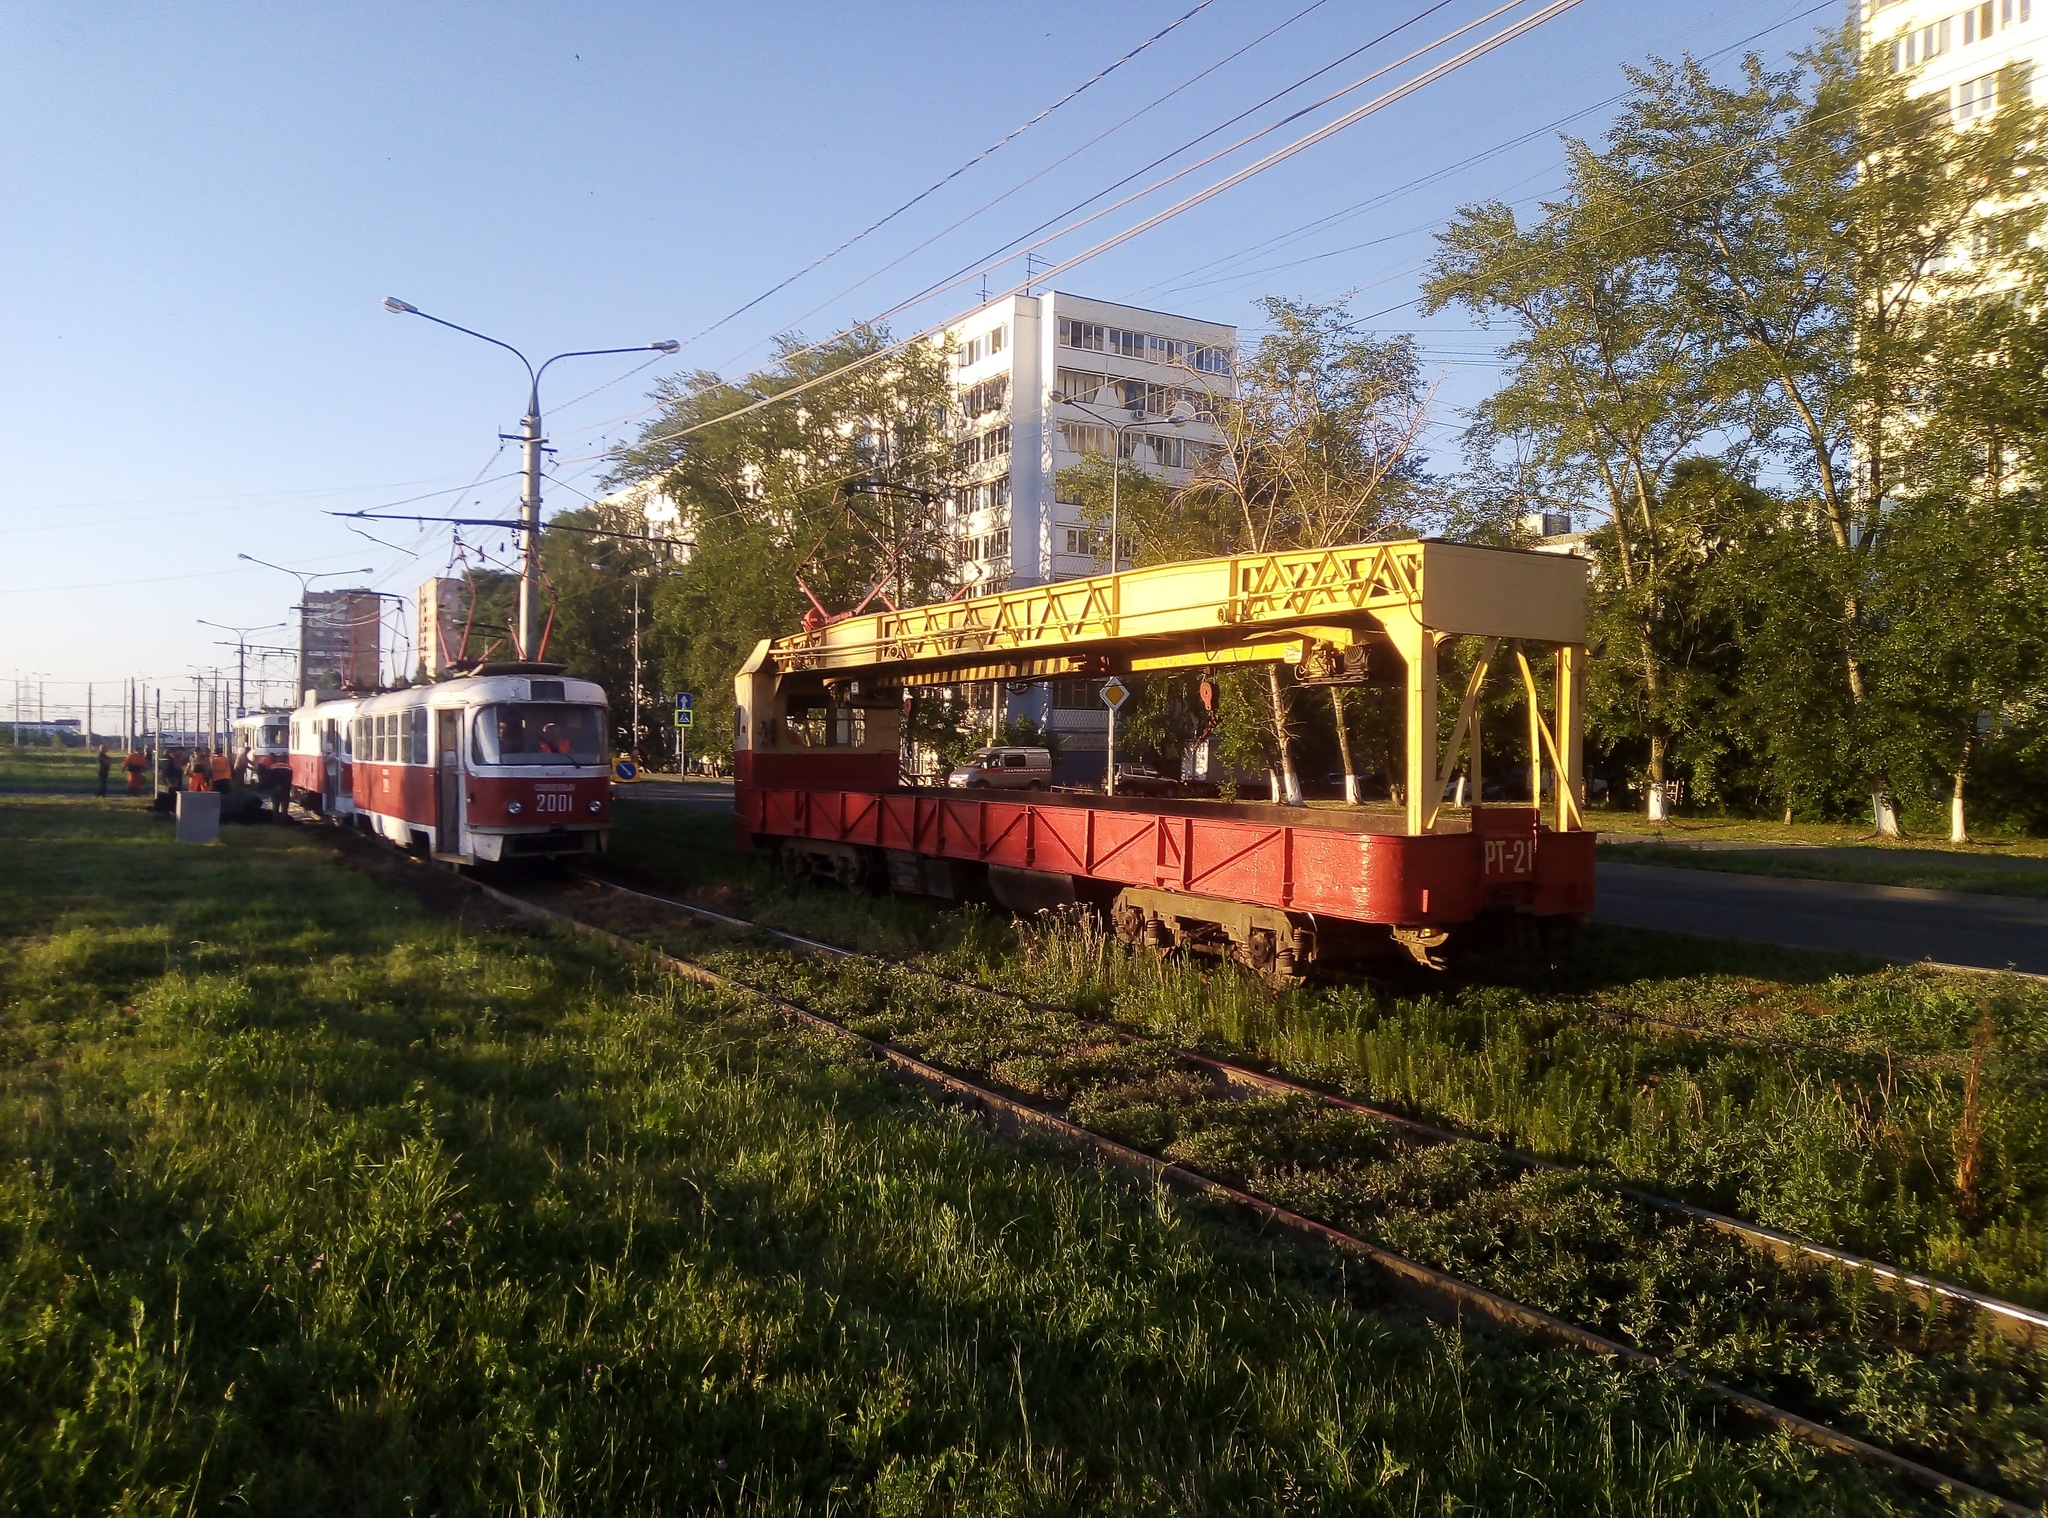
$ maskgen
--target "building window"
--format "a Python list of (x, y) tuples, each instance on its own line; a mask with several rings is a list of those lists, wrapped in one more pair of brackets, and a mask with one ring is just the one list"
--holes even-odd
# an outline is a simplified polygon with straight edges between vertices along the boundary
[(1006, 476), (992, 481), (964, 488), (958, 497), (957, 511), (962, 517), (976, 512), (1003, 509), (1011, 503), (1010, 481)]
[(1112, 353), (1124, 357), (1186, 367), (1200, 372), (1222, 374), (1229, 372), (1228, 354), (1222, 349), (1125, 329), (1061, 318), (1058, 325), (1058, 340), (1061, 346), (1088, 351)]
[(1055, 709), (1073, 711), (1102, 710), (1099, 699), (1099, 685), (1095, 681), (1083, 679), (1059, 679), (1050, 682), (1052, 694), (1051, 703)]
[(988, 332), (961, 343), (956, 354), (956, 365), (961, 368), (966, 368), (1004, 352), (1007, 346), (1007, 323)]
[(1107, 531), (1084, 528), (1065, 528), (1064, 533), (1064, 551), (1069, 555), (1086, 557), (1099, 560), (1106, 556), (1109, 542)]
[(1996, 110), (1998, 75), (1990, 74), (1963, 83), (1956, 87), (1954, 119), (1959, 124), (1987, 116)]
[(1961, 41), (1965, 45), (1988, 39), (1993, 35), (1993, 0), (1983, 0), (1983, 2), (1963, 12), (1961, 18), (1962, 34)]
[(1003, 410), (1008, 404), (1009, 375), (997, 375), (964, 391), (961, 398), (961, 410), (970, 419)]

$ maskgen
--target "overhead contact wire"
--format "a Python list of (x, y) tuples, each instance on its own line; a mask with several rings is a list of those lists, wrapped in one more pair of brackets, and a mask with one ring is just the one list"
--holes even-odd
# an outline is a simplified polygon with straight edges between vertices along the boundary
[[(1033, 284), (1053, 278), (1279, 164), (1371, 114), (1423, 88), (1575, 6), (1579, 0), (1552, 0), (1551, 4), (1382, 95), (1167, 208), (1034, 276)], [(641, 439), (641, 445), (676, 440), (760, 410), (903, 351), (922, 338), (915, 336), (890, 343), (863, 357), (724, 414), (676, 431)], [(982, 270), (976, 269), (919, 294), (864, 324), (870, 326), (915, 304), (952, 289)], [(1039, 247), (1099, 218), (1118, 207), (1108, 207), (1041, 241)], [(1473, 28), (1467, 25), (1409, 56), (1413, 58)], [(1126, 204), (1201, 165), (1194, 165), (1119, 204)], [(1512, 3), (1491, 12), (1487, 20), (1515, 7)], [(1022, 292), (1021, 283), (1004, 292), (1006, 296)], [(810, 352), (827, 345), (820, 343), (798, 351)]]
[(864, 229), (761, 294), (684, 340), (684, 346), (690, 345), (788, 287), (896, 219), (1040, 123), (1207, 8), (1214, 0), (1200, 0), (1190, 9), (1012, 131)]

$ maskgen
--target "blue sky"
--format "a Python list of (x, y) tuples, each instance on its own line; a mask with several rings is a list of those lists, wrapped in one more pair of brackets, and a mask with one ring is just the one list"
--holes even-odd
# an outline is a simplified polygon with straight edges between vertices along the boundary
[[(72, 1), (0, 6), (0, 455), (0, 719), (10, 711), (14, 675), (43, 676), (52, 716), (137, 675), (171, 684), (234, 657), (198, 619), (245, 626), (286, 620), (295, 582), (236, 560), (240, 550), (301, 569), (373, 571), (361, 579), (402, 595), (448, 564), (447, 532), (392, 527), (371, 544), (325, 513), (447, 491), (399, 510), (495, 516), (517, 496), (496, 434), (516, 428), (525, 383), (509, 355), (378, 307), (388, 293), (537, 353), (692, 337), (990, 145), (1189, 10), (1196, 2), (982, 4), (101, 5)], [(1247, 324), (1261, 294), (1352, 299), (1386, 330), (1417, 330), (1441, 387), (1433, 453), (1451, 464), (1460, 409), (1489, 388), (1491, 339), (1408, 306), (1433, 228), (1473, 199), (1533, 202), (1560, 180), (1555, 122), (1610, 99), (1630, 61), (1722, 50), (1756, 32), (1772, 54), (1804, 44), (1845, 7), (1803, 0), (1584, 0), (1533, 32), (1240, 187), (1056, 280), (1082, 294)], [(871, 238), (652, 369), (596, 358), (557, 365), (543, 395), (560, 462), (551, 510), (579, 502), (661, 372), (745, 369), (781, 329), (817, 335), (875, 314), (1437, 3), (1324, 0), (1289, 26), (893, 269), (883, 266), (1308, 6), (1310, 0), (1213, 0), (1161, 40)], [(1447, 0), (1404, 30), (1166, 166), (1173, 169), (1492, 11), (1501, 0)], [(1045, 252), (1057, 258), (1258, 156), (1456, 49), (1429, 55)], [(910, 308), (894, 324), (911, 331), (972, 304), (972, 289)], [(1527, 0), (1467, 42), (1541, 7)], [(1022, 275), (1015, 262), (989, 277), (999, 291)], [(1569, 127), (1597, 136), (1604, 106)]]

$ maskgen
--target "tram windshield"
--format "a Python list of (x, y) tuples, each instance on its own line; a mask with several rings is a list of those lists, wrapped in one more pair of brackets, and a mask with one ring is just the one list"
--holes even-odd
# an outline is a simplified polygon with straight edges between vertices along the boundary
[(602, 726), (599, 707), (548, 703), (488, 706), (478, 712), (473, 725), (475, 762), (490, 765), (594, 765), (602, 761)]

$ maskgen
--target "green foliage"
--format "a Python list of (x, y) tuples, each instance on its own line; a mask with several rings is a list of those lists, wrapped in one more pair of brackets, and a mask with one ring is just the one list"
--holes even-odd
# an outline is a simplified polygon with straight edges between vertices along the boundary
[[(736, 384), (702, 372), (656, 393), (662, 409), (618, 459), (615, 481), (657, 480), (682, 515), (677, 533), (692, 543), (688, 561), (657, 589), (654, 610), (667, 682), (700, 696), (692, 743), (705, 753), (730, 751), (732, 680), (759, 640), (793, 632), (813, 609), (799, 578), (830, 612), (849, 611), (880, 587), (904, 605), (940, 598), (952, 572), (937, 501), (951, 480), (950, 381), (946, 353), (935, 344), (914, 343), (892, 353), (886, 333), (862, 329), (810, 350), (793, 337), (783, 339), (772, 364)], [(808, 383), (800, 399), (749, 411), (756, 398)], [(876, 496), (855, 488), (876, 480), (898, 488)]]
[[(2012, 683), (1901, 634), (1947, 559), (1965, 575), (1996, 581), (1997, 532), (1958, 531), (1938, 545), (1910, 503), (1994, 501), (2026, 473), (2041, 447), (2042, 257), (2027, 242), (2048, 208), (2013, 191), (2048, 168), (2047, 120), (2017, 79), (2004, 80), (1993, 117), (1952, 130), (1940, 95), (1913, 96), (1910, 80), (1856, 53), (1853, 27), (1775, 71), (1752, 55), (1735, 83), (1719, 84), (1693, 59), (1631, 71), (1632, 95), (1600, 150), (1572, 142), (1569, 187), (1525, 230), (1504, 206), (1472, 207), (1443, 239), (1428, 298), (1508, 318), (1516, 329), (1509, 383), (1485, 404), (1472, 440), (1487, 461), (1491, 494), (1530, 502), (1594, 498), (1607, 518), (1596, 541), (1606, 667), (1595, 675), (1599, 736), (1611, 746), (1640, 746), (1654, 780), (1668, 757), (1707, 800), (1768, 793), (1801, 809), (1840, 810), (1854, 793), (1914, 792), (1926, 774), (1956, 767), (1959, 709), (2008, 710), (2018, 698)], [(1681, 472), (1710, 449), (1724, 483), (1702, 497)], [(1772, 500), (1754, 489), (1763, 478), (1783, 483)]]

